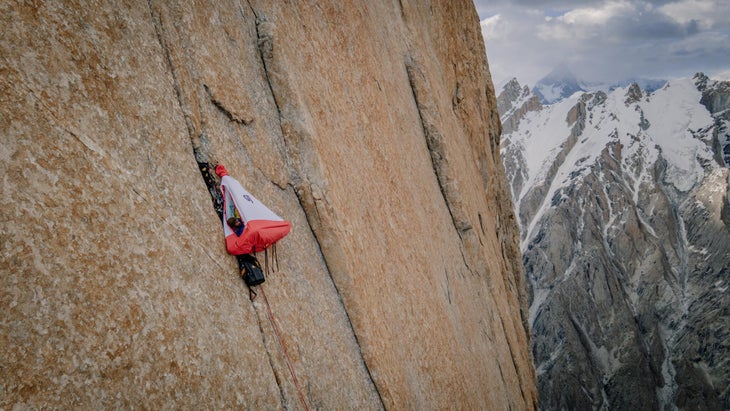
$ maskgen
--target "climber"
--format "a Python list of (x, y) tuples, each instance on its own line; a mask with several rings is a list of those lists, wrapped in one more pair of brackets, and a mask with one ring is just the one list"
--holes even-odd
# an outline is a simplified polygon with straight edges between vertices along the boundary
[[(221, 179), (220, 186), (223, 203), (223, 227), (227, 250), (230, 254), (237, 255), (249, 254), (263, 251), (272, 246), (288, 234), (291, 228), (291, 224), (281, 218), (255, 198), (251, 193), (244, 189), (238, 181), (229, 176), (224, 166), (219, 164), (215, 167), (215, 171)], [(230, 218), (240, 219), (240, 227), (235, 222), (231, 223)]]
[(230, 226), (234, 233), (237, 237), (240, 237), (244, 230), (245, 226), (240, 217), (239, 218), (235, 217), (231, 217), (227, 219), (228, 226), (229, 225)]

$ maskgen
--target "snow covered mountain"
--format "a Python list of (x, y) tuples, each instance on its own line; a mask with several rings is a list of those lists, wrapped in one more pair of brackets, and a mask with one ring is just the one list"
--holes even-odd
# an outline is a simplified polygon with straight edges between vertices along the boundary
[(641, 89), (649, 92), (653, 92), (663, 87), (668, 81), (660, 79), (632, 78), (613, 83), (601, 82), (588, 82), (578, 79), (566, 65), (560, 65), (547, 75), (538, 81), (532, 89), (532, 91), (541, 104), (553, 104), (569, 97), (578, 92), (593, 92), (600, 91), (609, 92), (619, 88), (627, 87), (633, 84), (637, 84)]
[(570, 70), (566, 65), (560, 65), (547, 75), (538, 81), (532, 90), (542, 104), (551, 104), (569, 97), (575, 93), (586, 90), (581, 83)]
[(522, 231), (521, 245), (531, 296), (530, 316), (541, 409), (730, 409), (730, 200), (728, 196), (730, 153), (730, 83), (712, 81), (700, 73), (692, 79), (672, 81), (650, 94), (635, 84), (608, 92), (575, 94), (549, 106), (534, 105), (535, 95), (523, 92), (516, 80), (508, 83), (499, 98), (503, 124), (502, 153)]
[(636, 84), (643, 90), (647, 92), (653, 93), (655, 91), (660, 89), (665, 86), (668, 80), (658, 79), (636, 78), (630, 78), (611, 85), (607, 87), (603, 85), (596, 85), (599, 86), (588, 87), (588, 90), (593, 91), (603, 90), (606, 91), (612, 91), (618, 88), (631, 86), (632, 84)]

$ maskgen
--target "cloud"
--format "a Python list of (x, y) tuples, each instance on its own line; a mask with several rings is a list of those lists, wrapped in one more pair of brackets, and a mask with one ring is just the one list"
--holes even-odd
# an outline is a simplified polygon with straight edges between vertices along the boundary
[(577, 8), (569, 11), (558, 17), (556, 20), (569, 25), (584, 27), (588, 27), (598, 25), (604, 25), (612, 18), (619, 15), (636, 12), (636, 6), (626, 1), (620, 1), (616, 2), (608, 2), (597, 7), (589, 7)]
[[(548, 18), (538, 29), (538, 34), (546, 40), (561, 41), (576, 40), (589, 46), (606, 46), (611, 43), (629, 43), (649, 39), (679, 38), (699, 32), (697, 20), (689, 20), (681, 22), (671, 18), (659, 10), (654, 8), (648, 3), (642, 4), (625, 1), (606, 2), (598, 7), (586, 7), (573, 9), (555, 18)], [(595, 43), (586, 43), (590, 39)]]
[(725, 81), (730, 81), (730, 70), (724, 70), (726, 71), (717, 72), (710, 75), (711, 78), (716, 80)]
[(507, 35), (509, 30), (507, 25), (503, 20), (500, 14), (496, 14), (481, 21), (481, 27), (482, 33), (485, 39), (490, 40), (498, 40), (503, 38)]
[(702, 30), (710, 30), (718, 28), (726, 28), (730, 27), (730, 3), (726, 0), (681, 0), (662, 5), (659, 9), (660, 11), (681, 24), (686, 24), (694, 21)]
[(474, 0), (482, 19), (482, 28), (493, 78), (497, 83), (515, 76), (523, 83), (531, 85), (561, 63), (568, 65), (579, 77), (589, 81), (615, 81), (638, 76), (658, 78), (689, 77), (697, 71), (718, 72), (730, 69), (730, 0), (594, 0)]

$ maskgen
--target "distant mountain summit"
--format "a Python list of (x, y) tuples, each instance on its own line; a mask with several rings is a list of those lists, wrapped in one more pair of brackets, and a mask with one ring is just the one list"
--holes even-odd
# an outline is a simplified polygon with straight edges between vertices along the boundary
[(638, 85), (641, 89), (647, 92), (651, 93), (662, 88), (667, 84), (667, 80), (660, 79), (634, 78), (630, 78), (613, 84), (607, 88), (608, 91), (612, 91), (618, 88), (628, 87), (634, 84)]
[(569, 97), (577, 92), (583, 91), (587, 91), (576, 77), (566, 65), (560, 65), (551, 72), (536, 83), (532, 90), (535, 95), (537, 95), (541, 104), (551, 104)]
[(637, 84), (643, 91), (651, 93), (662, 88), (668, 81), (661, 79), (651, 79), (634, 77), (611, 83), (603, 82), (587, 82), (579, 79), (570, 69), (567, 65), (561, 64), (546, 76), (539, 80), (531, 90), (537, 97), (542, 105), (548, 105), (556, 103), (570, 97), (577, 92), (593, 92), (600, 91), (609, 92), (619, 88), (626, 88), (633, 84)]

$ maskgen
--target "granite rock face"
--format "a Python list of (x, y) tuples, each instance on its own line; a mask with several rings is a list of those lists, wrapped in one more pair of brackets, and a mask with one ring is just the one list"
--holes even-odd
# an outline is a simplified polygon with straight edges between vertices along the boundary
[[(472, 2), (362, 2), (346, 7), (337, 2), (197, 1), (150, 1), (34, 3), (3, 2), (0, 6), (0, 166), (2, 178), (0, 230), (0, 409), (212, 408), (291, 409), (353, 409), (408, 408), (535, 409), (537, 396), (527, 326), (527, 301), (519, 248), (519, 235), (499, 154), (500, 123), (477, 16)], [(225, 252), (221, 225), (197, 162), (220, 163), (254, 195), (293, 224), (292, 232), (278, 244), (278, 271), (270, 274), (251, 303), (233, 257)]]
[(730, 278), (730, 220), (726, 219), (729, 202), (730, 173), (724, 155), (730, 144), (728, 110), (728, 82), (713, 81), (700, 74), (693, 79), (674, 80), (652, 94), (635, 85), (609, 92), (585, 93), (522, 115), (518, 129), (504, 136), (503, 154), (522, 229), (522, 248), (531, 297), (530, 319), (541, 409), (713, 409), (730, 409), (730, 295), (727, 291)]

